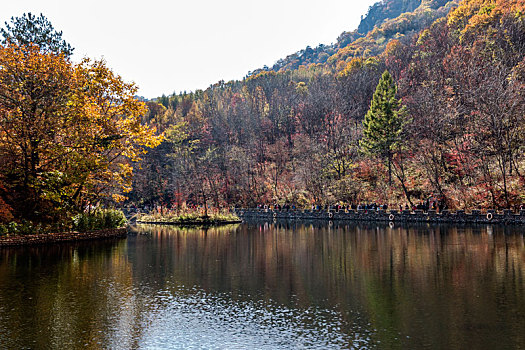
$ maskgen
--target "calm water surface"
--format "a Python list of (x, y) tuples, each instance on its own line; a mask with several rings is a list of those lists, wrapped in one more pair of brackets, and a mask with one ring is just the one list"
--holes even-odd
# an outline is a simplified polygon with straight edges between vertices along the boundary
[(283, 223), (254, 223), (206, 230), (148, 226), (140, 226), (126, 239), (94, 243), (0, 250), (0, 349), (30, 348), (35, 349), (164, 349), (188, 348), (199, 349), (366, 349), (370, 348), (389, 349), (508, 349), (525, 348), (525, 257), (524, 228), (422, 226), (396, 227), (369, 225), (294, 225)]

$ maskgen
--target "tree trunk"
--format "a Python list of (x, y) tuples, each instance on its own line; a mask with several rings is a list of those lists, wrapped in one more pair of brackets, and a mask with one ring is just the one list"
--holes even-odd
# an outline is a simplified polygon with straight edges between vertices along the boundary
[[(399, 171), (395, 171), (393, 172), (396, 177), (399, 181), (401, 185), (408, 202), (409, 202), (411, 207), (415, 206), (411, 200), (411, 197), (408, 189), (406, 186), (406, 177), (404, 172), (404, 168), (402, 164), (398, 164)], [(395, 163), (394, 164), (394, 170), (396, 170)], [(391, 168), (388, 169), (391, 170)]]
[(501, 174), (503, 179), (503, 188), (504, 192), (505, 204), (507, 209), (510, 208), (510, 203), (508, 195), (507, 182), (507, 176), (506, 165), (505, 156), (501, 155), (498, 160), (499, 165)]
[(204, 217), (206, 218), (208, 217), (207, 204), (207, 200), (206, 195), (204, 191), (201, 192), (202, 194), (204, 206)]
[(392, 155), (389, 151), (388, 156), (388, 171), (389, 187), (392, 187)]

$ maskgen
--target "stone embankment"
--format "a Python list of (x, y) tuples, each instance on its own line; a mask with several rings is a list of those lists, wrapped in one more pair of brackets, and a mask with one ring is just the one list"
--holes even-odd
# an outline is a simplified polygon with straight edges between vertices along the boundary
[(493, 224), (512, 224), (525, 225), (525, 209), (516, 214), (510, 210), (505, 210), (501, 212), (490, 210), (486, 212), (482, 212), (478, 210), (472, 210), (469, 214), (462, 210), (452, 212), (445, 210), (440, 213), (433, 211), (424, 212), (420, 210), (412, 211), (407, 210), (403, 211), (391, 210), (360, 210), (338, 211), (334, 210), (322, 211), (300, 210), (287, 210), (278, 211), (267, 209), (236, 209), (235, 212), (241, 219), (253, 219), (270, 220), (274, 219), (297, 220), (356, 221), (410, 222), (450, 223), (465, 224), (470, 223)]
[(28, 235), (0, 236), (0, 247), (20, 246), (31, 245), (36, 245), (57, 243), (64, 242), (73, 242), (91, 240), (98, 240), (112, 238), (121, 238), (127, 236), (127, 228), (120, 228), (116, 229), (106, 229), (89, 232), (77, 233), (78, 232), (60, 233), (40, 234)]

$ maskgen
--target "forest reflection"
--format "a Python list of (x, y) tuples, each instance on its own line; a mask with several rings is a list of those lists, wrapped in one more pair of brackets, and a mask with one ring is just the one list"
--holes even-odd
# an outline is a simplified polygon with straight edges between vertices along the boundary
[(259, 298), (276, 301), (284, 305), (306, 308), (314, 304), (320, 307), (335, 309), (345, 318), (349, 333), (356, 316), (364, 313), (375, 338), (390, 347), (403, 347), (409, 344), (420, 346), (439, 344), (460, 348), (474, 344), (479, 348), (493, 348), (509, 342), (509, 346), (525, 343), (521, 330), (525, 328), (525, 246), (522, 227), (467, 226), (463, 227), (419, 225), (390, 227), (386, 225), (365, 224), (359, 225), (298, 225), (287, 223), (256, 223), (226, 229), (186, 230), (164, 227), (141, 227), (140, 232), (149, 232), (165, 253), (166, 266), (172, 266), (178, 284), (197, 285), (208, 291), (227, 292), (238, 298)]
[[(304, 333), (312, 332), (311, 343), (334, 336), (332, 347), (361, 347), (418, 348), (428, 346), (455, 348), (512, 348), (525, 342), (522, 332), (525, 327), (525, 245), (522, 228), (481, 226), (458, 227), (421, 225), (395, 226), (368, 224), (334, 225), (276, 223), (254, 223), (207, 229), (193, 229), (142, 225), (135, 228), (127, 240), (33, 248), (5, 249), (0, 251), (0, 343), (8, 347), (54, 348), (66, 345), (87, 348), (135, 348), (150, 344), (155, 321), (168, 310), (171, 318), (193, 299), (208, 300), (224, 309), (230, 323), (240, 310), (248, 308), (270, 312), (269, 319), (282, 318), (283, 323), (292, 323)], [(303, 314), (313, 311), (323, 322), (315, 322)], [(181, 319), (170, 319), (168, 328), (180, 326)], [(251, 330), (255, 335), (260, 324), (254, 321)], [(209, 308), (198, 301), (195, 308)], [(330, 333), (319, 333), (324, 326)], [(179, 309), (172, 311), (175, 300)], [(291, 315), (284, 315), (283, 308)]]

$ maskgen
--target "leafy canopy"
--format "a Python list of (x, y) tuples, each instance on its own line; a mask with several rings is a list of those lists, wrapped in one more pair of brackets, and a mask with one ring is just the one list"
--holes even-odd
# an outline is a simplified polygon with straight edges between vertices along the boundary
[(131, 191), (132, 162), (137, 161), (147, 148), (157, 147), (162, 137), (157, 135), (155, 129), (141, 123), (141, 118), (146, 112), (145, 104), (135, 97), (137, 89), (134, 84), (126, 83), (106, 66), (104, 62), (85, 59), (78, 64), (74, 64), (62, 54), (42, 50), (40, 46), (31, 43), (20, 46), (11, 42), (5, 46), (0, 46), (0, 180), (12, 195), (14, 209), (19, 217), (41, 220), (56, 220), (57, 216), (82, 208), (87, 203), (107, 198), (119, 201), (123, 199), (121, 193)]

